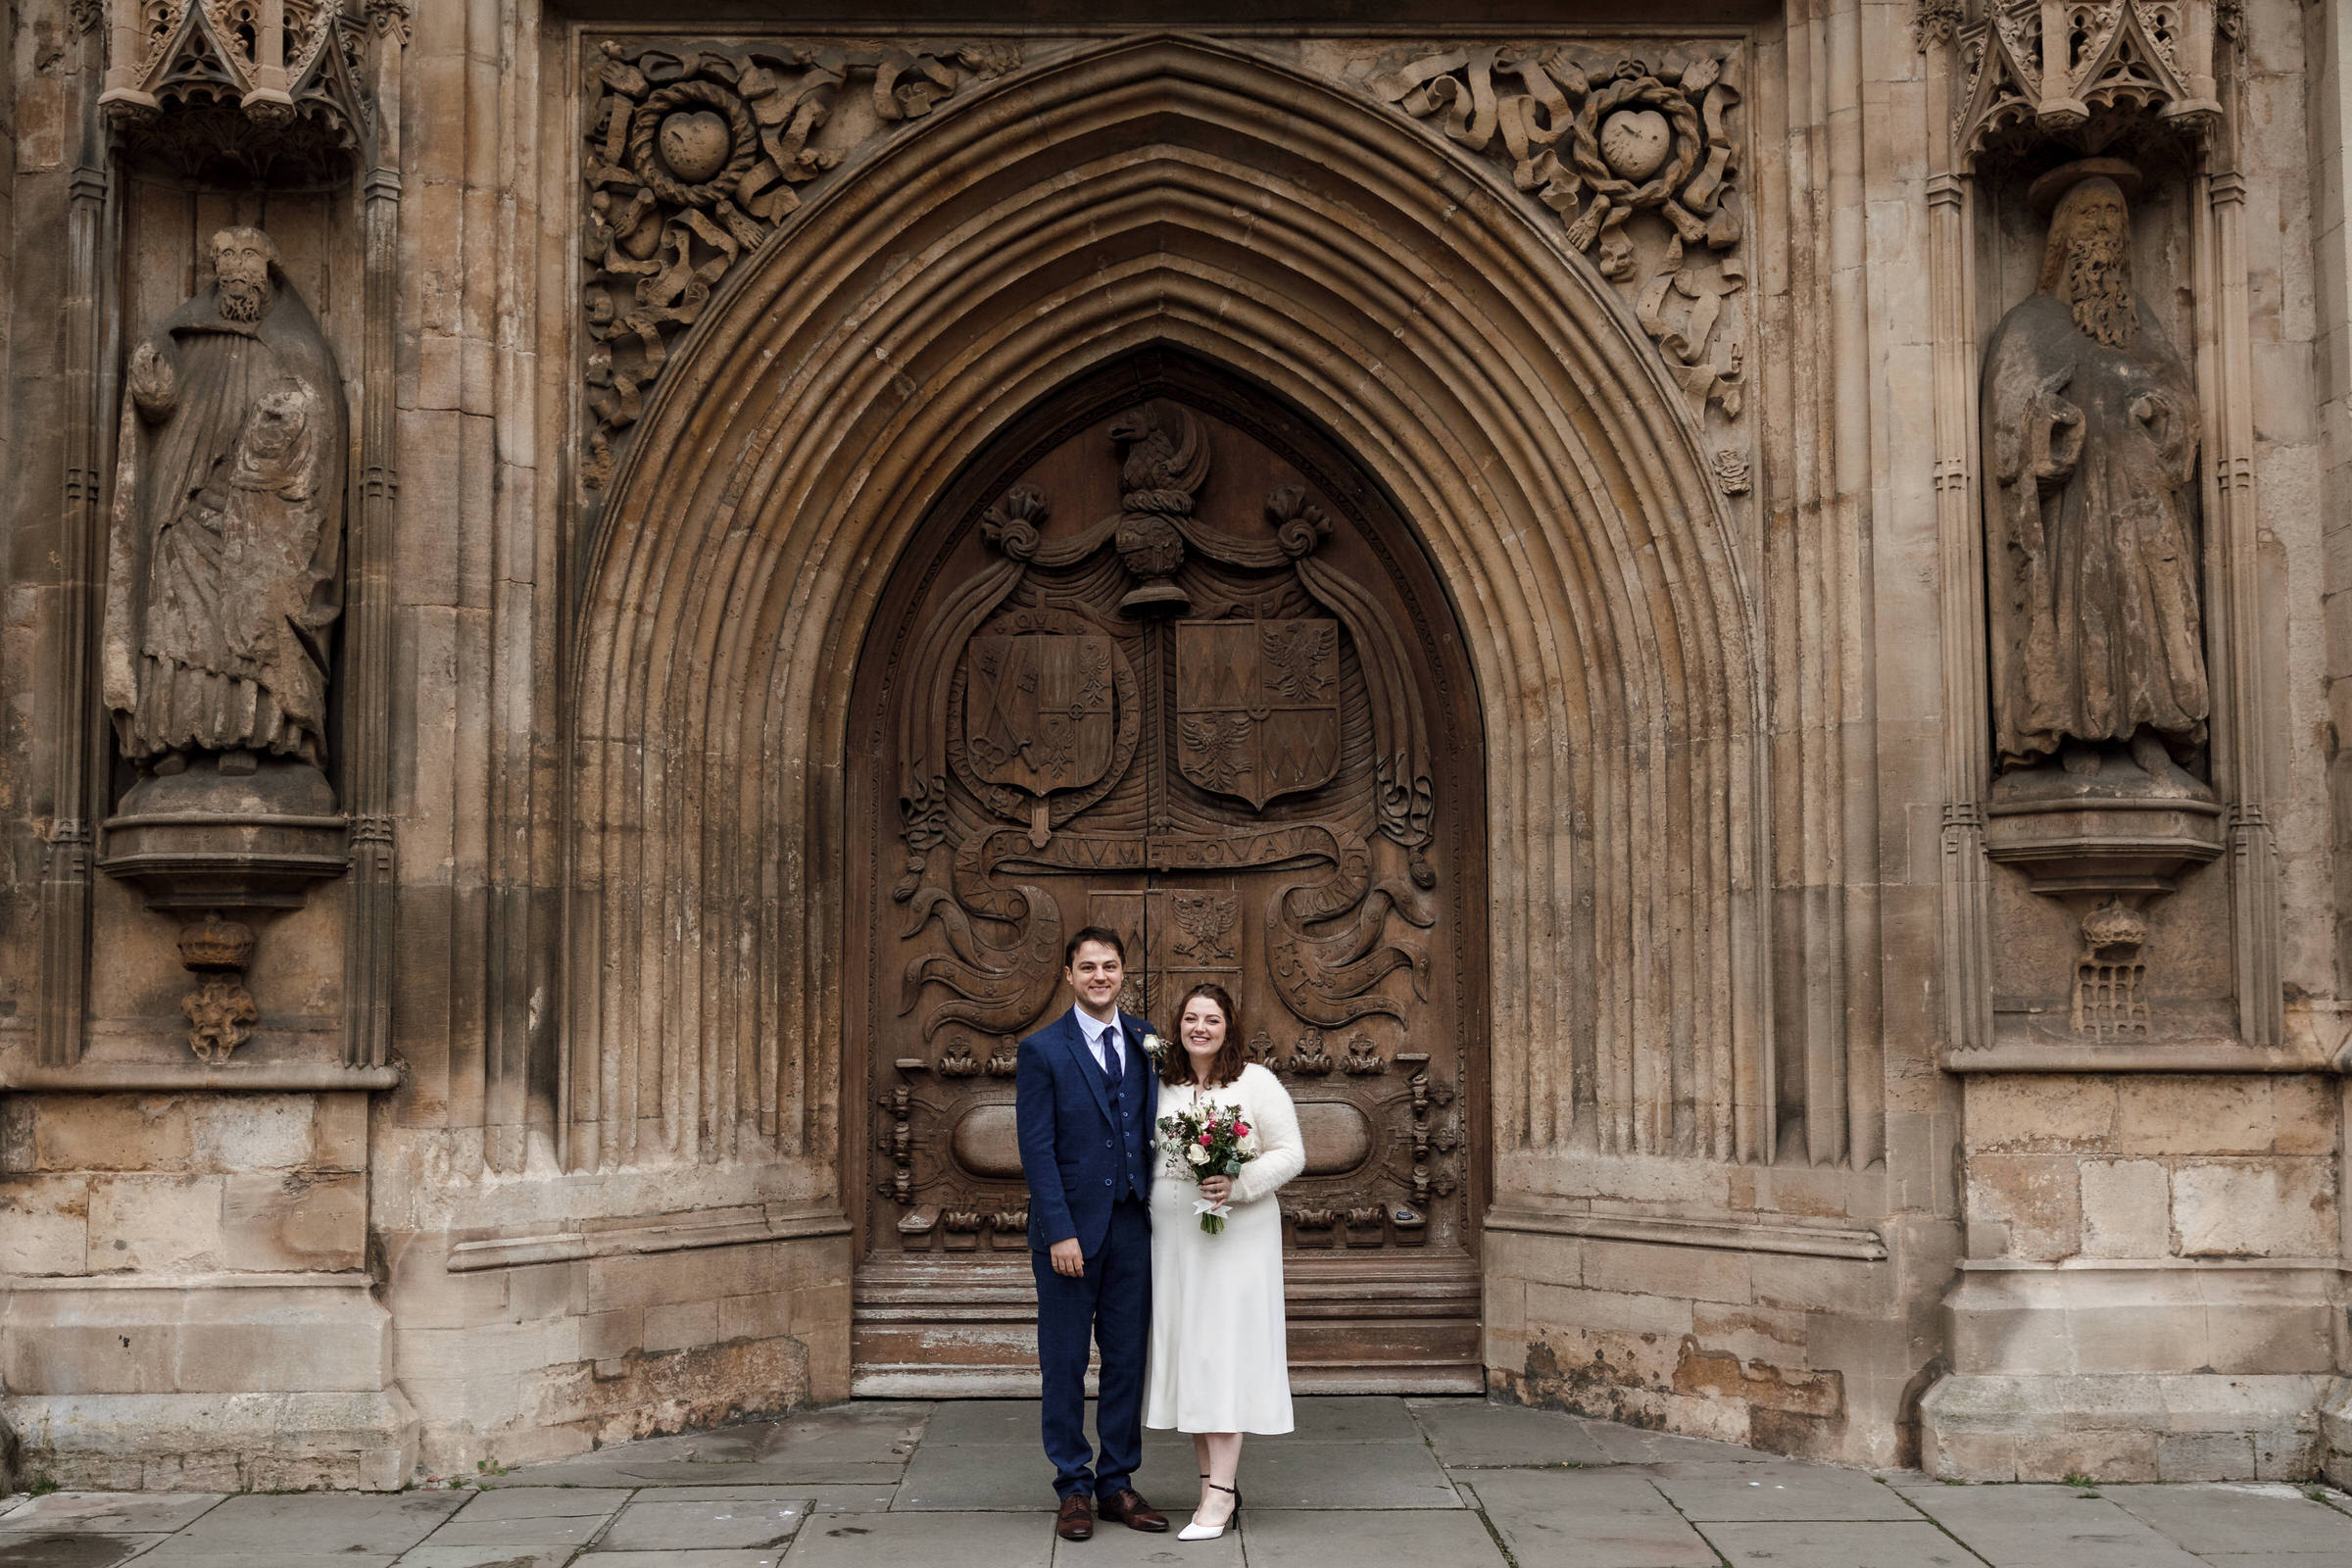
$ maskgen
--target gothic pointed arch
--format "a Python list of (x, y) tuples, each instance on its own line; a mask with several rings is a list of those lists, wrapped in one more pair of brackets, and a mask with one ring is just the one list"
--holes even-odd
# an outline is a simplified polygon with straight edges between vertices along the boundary
[(1225, 367), (1281, 396), (1357, 457), (1419, 534), (1457, 610), (1482, 707), (1490, 830), (1493, 1135), (1499, 1179), (1516, 1153), (1559, 1148), (1752, 1158), (1770, 1136), (1758, 889), (1761, 755), (1754, 612), (1686, 399), (1662, 374), (1628, 308), (1503, 179), (1342, 88), (1226, 43), (1170, 36), (1122, 39), (963, 89), (796, 212), (681, 343), (615, 471), (581, 567), (570, 709), (565, 1155), (574, 1166), (752, 1157), (804, 1161), (820, 1191), (841, 1138), (844, 775), (852, 668), (891, 567), (929, 505), (1006, 422), (1071, 378), (1156, 343)]

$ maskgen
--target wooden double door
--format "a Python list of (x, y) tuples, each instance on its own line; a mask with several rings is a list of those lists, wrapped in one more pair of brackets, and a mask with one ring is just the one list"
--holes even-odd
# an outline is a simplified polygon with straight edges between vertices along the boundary
[(854, 1349), (861, 1394), (1033, 1393), (1034, 1307), (1013, 1106), (1016, 1043), (1072, 1004), (1061, 977), (1067, 936), (1090, 923), (1121, 932), (1130, 957), (1126, 1006), (1172, 1036), (1174, 1001), (1196, 980), (1215, 980), (1236, 997), (1250, 1056), (1278, 1073), (1299, 1106), (1307, 1171), (1281, 1192), (1295, 1386), (1327, 1392), (1477, 1389), (1486, 961), (1482, 748), (1466, 659), (1436, 575), (1393, 508), (1342, 452), (1269, 396), (1188, 360), (1154, 353), (1098, 374), (1025, 416), (941, 497), (893, 578), (858, 670), (851, 761), (850, 1070), (865, 1076), (845, 1134), (861, 1236)]

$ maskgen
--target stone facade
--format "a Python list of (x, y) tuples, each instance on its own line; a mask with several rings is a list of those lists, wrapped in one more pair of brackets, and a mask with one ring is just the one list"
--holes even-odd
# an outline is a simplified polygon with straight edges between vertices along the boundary
[[(805, 7), (676, 6), (658, 28), (590, 0), (20, 0), (0, 18), (0, 446), (14, 477), (0, 530), (0, 1454), (75, 1487), (375, 1487), (874, 1392), (996, 1387), (1026, 1343), (1019, 1212), (925, 1200), (940, 1169), (993, 1170), (943, 1096), (988, 1101), (991, 1053), (898, 1021), (947, 972), (1034, 980), (1012, 943), (1037, 906), (946, 860), (989, 837), (915, 787), (887, 832), (868, 809), (878, 766), (918, 781), (888, 626), (963, 526), (1014, 561), (1081, 559), (1094, 514), (1184, 516), (1250, 570), (1288, 568), (1332, 532), (1389, 560), (1465, 747), (1381, 747), (1381, 829), (1325, 855), (1364, 883), (1331, 948), (1363, 1015), (1446, 997), (1460, 1063), (1350, 1023), (1285, 1049), (1295, 1085), (1362, 1102), (1366, 1200), (1290, 1212), (1302, 1379), (1392, 1387), (1335, 1344), (1365, 1281), (1432, 1325), (1439, 1384), (1808, 1456), (1975, 1478), (2352, 1478), (2344, 1158), (2352, 882), (2336, 692), (2352, 662), (2337, 496), (2352, 480), (2352, 42), (2341, 8), (2267, 0), (1909, 1), (1473, 23), (1399, 4), (1284, 29), (1136, 5), (1014, 29), (951, 4), (901, 24)], [(216, 268), (302, 304), (321, 348), (240, 361), (195, 416), (166, 409), (140, 345), (214, 311)], [(1156, 399), (1226, 384), (1211, 489), (1128, 486), (1084, 387), (1125, 380)], [(214, 706), (158, 744), (115, 723), (163, 664)], [(1376, 735), (1405, 712), (1328, 580), (1324, 603)], [(1021, 876), (1077, 875), (1042, 784), (1004, 861)], [(212, 445), (161, 503), (143, 478), (178, 419)], [(1468, 890), (1486, 925), (1427, 953), (1420, 901)], [(164, 646), (148, 605), (220, 590), (204, 637)], [(900, 997), (867, 976), (881, 937), (939, 945)], [(1135, 876), (1172, 875), (1166, 808), (1136, 809)], [(1054, 481), (1036, 504), (973, 488), (1028, 465)], [(1426, 855), (1433, 810), (1483, 864)]]

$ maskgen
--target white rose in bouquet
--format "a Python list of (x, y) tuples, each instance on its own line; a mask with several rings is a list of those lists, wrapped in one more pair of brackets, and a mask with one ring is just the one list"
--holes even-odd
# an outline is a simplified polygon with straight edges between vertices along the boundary
[(1200, 1165), (1205, 1163), (1208, 1157), (1207, 1152), (1197, 1144), (1187, 1146), (1186, 1156), (1193, 1165)]

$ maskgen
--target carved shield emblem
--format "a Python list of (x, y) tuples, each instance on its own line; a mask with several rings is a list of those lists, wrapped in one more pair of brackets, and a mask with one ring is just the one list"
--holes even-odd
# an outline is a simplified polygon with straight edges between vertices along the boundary
[(1340, 760), (1339, 624), (1329, 618), (1186, 621), (1175, 626), (1178, 701), (1178, 761), (1183, 775), (1205, 790), (1243, 798), (1258, 809), (1279, 796), (1316, 789), (1334, 776)]
[(1041, 798), (1054, 791), (1083, 788), (1102, 778), (1111, 761), (1115, 738), (1111, 639), (1064, 633), (974, 637), (969, 644), (966, 700), (966, 745), (975, 774), (988, 782), (1016, 788)]

